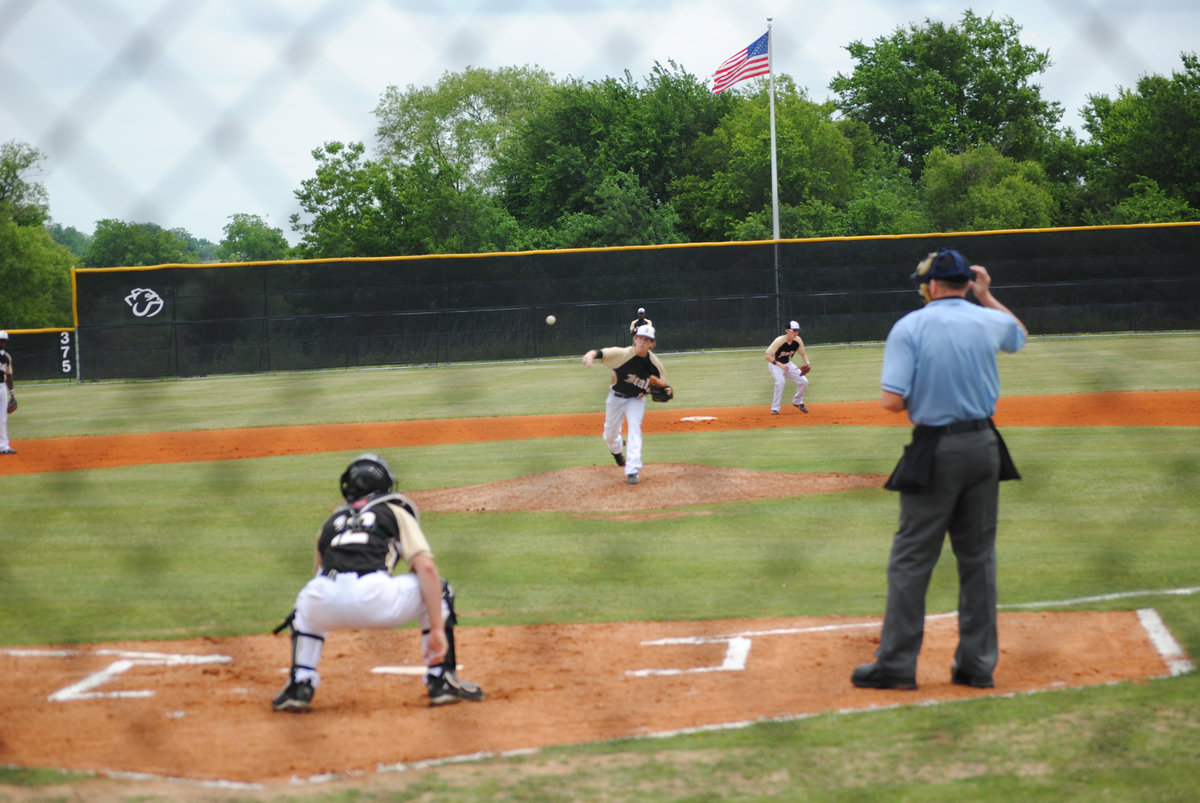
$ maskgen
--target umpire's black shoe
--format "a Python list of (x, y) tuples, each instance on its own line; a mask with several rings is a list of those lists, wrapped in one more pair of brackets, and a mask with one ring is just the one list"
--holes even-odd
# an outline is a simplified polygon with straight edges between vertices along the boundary
[(475, 701), (482, 701), (485, 697), (484, 693), (477, 685), (460, 679), (452, 672), (447, 671), (439, 676), (427, 675), (429, 706), (439, 706), (457, 703), (462, 700)]
[(312, 685), (308, 681), (300, 682), (292, 681), (272, 700), (272, 706), (275, 711), (284, 711), (294, 713), (304, 713), (309, 711), (311, 707), (311, 701), (315, 691)]
[(957, 663), (952, 663), (952, 675), (951, 680), (953, 684), (978, 688), (993, 688), (995, 684), (993, 678), (985, 676), (972, 676), (963, 671), (958, 668)]
[(914, 678), (899, 677), (886, 674), (877, 662), (859, 665), (852, 673), (851, 681), (854, 686), (861, 688), (914, 690), (918, 688)]
[(617, 465), (621, 467), (625, 467), (625, 457), (623, 453), (613, 453), (613, 457)]

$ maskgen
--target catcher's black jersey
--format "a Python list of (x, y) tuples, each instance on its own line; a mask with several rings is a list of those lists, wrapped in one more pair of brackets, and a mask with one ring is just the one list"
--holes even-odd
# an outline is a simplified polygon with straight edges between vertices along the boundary
[(322, 569), (363, 574), (381, 570), (391, 573), (400, 558), (410, 563), (415, 554), (422, 552), (432, 554), (416, 519), (408, 512), (405, 498), (398, 494), (387, 494), (382, 496), (360, 500), (356, 503), (339, 506), (324, 523), (318, 541), (317, 549), (321, 556)]
[(0, 349), (0, 384), (4, 384), (8, 375), (11, 371), (11, 356), (4, 350)]
[(767, 353), (773, 353), (775, 360), (782, 364), (787, 364), (799, 349), (801, 341), (797, 338), (789, 343), (786, 335), (781, 335), (775, 340), (767, 350)]

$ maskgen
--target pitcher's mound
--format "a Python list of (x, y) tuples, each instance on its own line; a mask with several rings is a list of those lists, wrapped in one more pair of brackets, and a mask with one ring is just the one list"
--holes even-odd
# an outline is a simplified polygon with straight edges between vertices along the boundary
[(655, 510), (757, 499), (790, 497), (807, 494), (882, 487), (887, 475), (834, 473), (818, 474), (778, 473), (690, 464), (654, 463), (642, 467), (638, 485), (626, 485), (623, 469), (615, 465), (575, 467), (479, 485), (418, 491), (408, 493), (422, 511), (452, 512), (459, 511), (563, 511), (578, 512)]

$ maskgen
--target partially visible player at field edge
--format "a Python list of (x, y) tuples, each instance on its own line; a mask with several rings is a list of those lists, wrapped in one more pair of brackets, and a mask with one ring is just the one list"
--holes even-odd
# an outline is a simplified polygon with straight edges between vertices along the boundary
[[(590, 367), (596, 359), (612, 370), (610, 390), (606, 399), (603, 438), (618, 466), (623, 466), (627, 484), (637, 484), (642, 466), (642, 423), (645, 407), (645, 396), (652, 386), (667, 387), (665, 367), (652, 350), (656, 342), (656, 329), (651, 325), (647, 324), (637, 328), (632, 346), (588, 350), (582, 357), (583, 366)], [(627, 430), (627, 441), (622, 439), (621, 431), (624, 420)]]
[[(803, 400), (809, 383), (806, 374), (808, 370), (801, 371), (801, 364), (806, 369), (811, 365), (803, 342), (799, 335), (799, 323), (793, 319), (784, 333), (776, 338), (765, 350), (764, 356), (774, 381), (771, 411), (773, 415), (779, 413), (786, 380), (791, 380), (797, 387), (791, 403), (805, 414), (809, 411)], [(803, 361), (799, 366), (795, 361), (797, 352)]]
[[(425, 678), (430, 706), (485, 699), (479, 686), (457, 678), (454, 631), (456, 621), (454, 588), (439, 574), (432, 551), (421, 528), (415, 504), (404, 495), (393, 491), (394, 479), (388, 464), (376, 454), (365, 454), (352, 461), (341, 476), (340, 487), (346, 503), (337, 507), (322, 526), (316, 546), (314, 576), (299, 592), (289, 624), (292, 638), (292, 660), (288, 684), (273, 700), (274, 711), (307, 712), (320, 681), (318, 667), (326, 638), (331, 631), (353, 629), (392, 629), (418, 620), (421, 627), (421, 652), (427, 667)], [(409, 571), (395, 575), (391, 573), (399, 560), (406, 561)]]
[(652, 326), (652, 320), (646, 317), (646, 311), (644, 307), (639, 307), (637, 311), (637, 317), (631, 322), (629, 327), (630, 335), (634, 336), (638, 328), (642, 326)]
[(11, 355), (7, 352), (8, 336), (7, 331), (0, 331), (0, 374), (3, 378), (4, 386), (7, 391), (6, 397), (0, 405), (0, 455), (13, 455), (18, 453), (11, 446), (8, 434), (8, 411), (10, 406), (15, 407), (15, 394), (13, 388), (13, 363)]

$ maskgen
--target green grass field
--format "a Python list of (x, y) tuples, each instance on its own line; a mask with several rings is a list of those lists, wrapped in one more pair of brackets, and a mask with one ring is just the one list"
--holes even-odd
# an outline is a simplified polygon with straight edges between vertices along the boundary
[[(837, 714), (719, 733), (549, 749), (532, 756), (423, 771), (328, 794), (327, 799), (586, 800), (629, 799), (877, 800), (1028, 799), (1193, 800), (1200, 781), (1200, 681), (1195, 673), (1173, 679), (921, 708)], [(337, 476), (354, 452), (0, 477), (0, 646), (261, 633), (278, 623), (310, 569), (314, 530), (337, 499)], [(423, 514), (443, 572), (455, 581), (467, 624), (882, 614), (883, 572), (898, 507), (894, 494), (876, 490), (712, 506), (713, 515), (655, 520), (653, 539), (627, 521), (593, 520), (551, 513)], [(1004, 433), (1025, 480), (1002, 485), (999, 553), (1002, 606), (1136, 592), (1146, 595), (1075, 605), (1080, 609), (1157, 608), (1190, 657), (1200, 656), (1200, 596), (1161, 593), (1200, 585), (1200, 428), (1008, 428)], [(17, 385), (22, 407), (9, 423), (16, 448), (27, 438), (146, 431), (599, 411), (607, 383), (605, 368), (584, 369), (575, 357), (530, 362), (117, 383)], [(1200, 335), (1158, 335), (1034, 339), (1021, 353), (999, 358), (1005, 395), (1200, 388)], [(889, 472), (909, 434), (904, 427), (838, 427), (646, 436), (646, 462), (687, 462), (793, 472)], [(597, 436), (384, 450), (404, 490), (469, 485), (608, 459)], [(770, 380), (758, 351), (676, 354), (659, 344), (680, 408), (769, 404)], [(813, 347), (808, 403), (877, 399), (881, 345)], [(953, 610), (957, 593), (953, 559), (946, 554), (928, 593), (930, 612)], [(0, 768), (0, 784), (42, 786), (63, 781), (58, 773)], [(89, 778), (73, 787), (86, 799)]]

